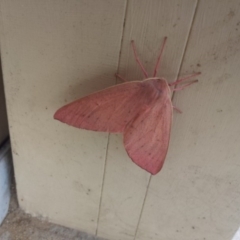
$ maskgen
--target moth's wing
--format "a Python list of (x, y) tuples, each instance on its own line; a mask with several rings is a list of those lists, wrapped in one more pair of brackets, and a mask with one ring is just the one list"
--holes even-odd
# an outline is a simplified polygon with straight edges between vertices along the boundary
[(95, 93), (89, 95), (66, 105), (61, 108), (55, 113), (54, 118), (69, 125), (79, 128), (90, 130), (98, 131), (117, 132), (123, 132), (124, 128), (128, 122), (130, 122), (132, 119), (139, 111), (138, 104), (142, 105), (141, 101), (145, 101), (146, 92), (147, 90), (142, 82), (138, 81), (131, 82), (117, 85)]
[(172, 118), (172, 105), (170, 97), (165, 103), (162, 103), (162, 100), (154, 102), (151, 107), (141, 111), (135, 119), (126, 126), (124, 133), (124, 144), (127, 152), (129, 156), (136, 164), (150, 173), (154, 175), (160, 171), (163, 165), (167, 152), (169, 143), (171, 126)]

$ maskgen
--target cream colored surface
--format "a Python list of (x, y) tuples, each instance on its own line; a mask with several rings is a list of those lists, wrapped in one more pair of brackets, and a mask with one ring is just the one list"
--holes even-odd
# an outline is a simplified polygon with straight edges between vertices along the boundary
[(34, 215), (41, 215), (51, 221), (92, 233), (96, 231), (100, 200), (108, 134), (104, 133), (95, 133), (75, 129), (54, 120), (53, 115), (58, 108), (67, 102), (94, 91), (115, 83), (114, 74), (117, 70), (125, 8), (125, 1), (110, 1), (100, 0), (96, 6), (96, 1), (19, 1), (1, 1), (1, 15), (3, 26), (3, 30), (1, 34), (4, 76), (9, 114), (18, 196), (21, 208)]
[[(24, 210), (34, 215), (40, 215), (56, 223), (86, 231), (113, 240), (176, 240), (208, 239), (215, 240), (231, 239), (239, 227), (240, 219), (239, 166), (240, 148), (240, 111), (239, 107), (240, 97), (239, 65), (240, 53), (240, 6), (238, 0), (227, 1), (221, 0), (147, 1), (141, 0), (89, 1), (85, 0), (55, 1), (1, 0), (1, 48), (7, 101), (19, 202)], [(122, 143), (122, 136), (81, 130), (76, 129), (53, 120), (52, 116), (56, 109), (64, 104), (89, 93), (115, 83), (114, 74), (118, 70), (120, 74), (131, 80), (143, 78), (134, 60), (129, 41), (134, 38), (140, 56), (149, 72), (153, 71), (158, 52), (164, 36), (169, 36), (159, 75), (173, 81), (179, 73), (183, 75), (201, 70), (202, 74), (199, 78), (199, 83), (174, 95), (174, 104), (182, 110), (184, 114), (174, 114), (174, 119), (169, 152), (163, 170), (157, 175), (152, 177), (132, 163), (125, 152)]]
[[(169, 37), (163, 57), (162, 66), (158, 75), (166, 77), (172, 81), (176, 78), (180, 65), (190, 28), (196, 3), (196, 1), (189, 0), (183, 5), (181, 0), (172, 2), (170, 1), (154, 1), (136, 0), (129, 2), (127, 12), (121, 57), (120, 62), (119, 73), (130, 80), (143, 79), (143, 75), (135, 61), (130, 43), (131, 39), (135, 40), (139, 55), (143, 61), (150, 76), (152, 76), (164, 35), (160, 35), (163, 33)], [(101, 212), (99, 222), (98, 235), (110, 239), (134, 239), (137, 229), (148, 185), (150, 174), (142, 170), (129, 160), (124, 150), (122, 142), (122, 136), (118, 136), (111, 134), (109, 142), (105, 177), (103, 190)]]
[(221, 1), (217, 0), (211, 1), (204, 0), (199, 2), (181, 70), (181, 75), (194, 71), (202, 71), (198, 84), (175, 94), (173, 103), (182, 110), (184, 114), (175, 114), (170, 147), (167, 160), (162, 172), (151, 180), (136, 240), (157, 239), (179, 239), (183, 240), (202, 239), (221, 240), (232, 239), (240, 224), (240, 193), (239, 189), (240, 181), (240, 146), (240, 126), (239, 122), (240, 116), (240, 97), (239, 93), (240, 87), (239, 77), (240, 73), (239, 63), (240, 57), (240, 30), (239, 26), (240, 16), (240, 1)]
[(6, 109), (5, 102), (4, 91), (2, 79), (1, 62), (0, 63), (0, 145), (8, 135), (8, 127), (7, 120)]

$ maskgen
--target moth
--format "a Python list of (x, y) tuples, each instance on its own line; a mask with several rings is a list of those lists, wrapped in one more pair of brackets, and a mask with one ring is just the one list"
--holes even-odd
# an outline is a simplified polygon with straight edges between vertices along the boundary
[(81, 98), (62, 107), (56, 111), (53, 118), (62, 122), (75, 127), (88, 130), (115, 133), (122, 133), (124, 146), (128, 155), (132, 160), (136, 164), (140, 167), (153, 175), (157, 174), (161, 169), (167, 154), (169, 143), (172, 120), (174, 106), (172, 104), (171, 97), (173, 92), (183, 89), (193, 83), (197, 82), (197, 80), (191, 81), (177, 88), (176, 85), (200, 74), (201, 73), (195, 73), (189, 76), (177, 80), (169, 84), (165, 78), (156, 77), (167, 38), (165, 37), (155, 66), (153, 76), (149, 77), (148, 73), (144, 68), (137, 54), (135, 45), (133, 40), (131, 43), (135, 58), (141, 69), (146, 79), (139, 81), (135, 81), (127, 82), (124, 78), (117, 74), (117, 75), (124, 83), (113, 86)]

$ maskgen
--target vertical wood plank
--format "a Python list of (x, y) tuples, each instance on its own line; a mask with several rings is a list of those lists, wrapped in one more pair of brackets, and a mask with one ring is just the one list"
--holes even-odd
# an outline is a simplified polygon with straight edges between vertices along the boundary
[[(196, 3), (196, 1), (159, 1), (131, 0), (128, 5), (120, 60), (119, 73), (130, 80), (143, 79), (142, 75), (134, 59), (132, 51), (130, 47), (130, 40), (135, 40), (139, 55), (150, 74), (154, 68), (161, 44), (164, 36), (168, 36), (168, 42), (164, 54), (159, 76), (163, 76), (169, 79), (170, 81), (175, 79), (178, 72), (191, 24)], [(98, 235), (113, 240), (132, 240), (134, 238), (142, 208), (150, 175), (131, 162), (124, 149), (121, 135), (111, 135), (108, 148), (106, 169), (98, 231)]]
[(172, 239), (185, 240), (200, 239), (223, 240), (232, 238), (239, 227), (240, 219), (240, 194), (239, 190), (240, 180), (240, 166), (239, 162), (240, 150), (239, 146), (240, 138), (240, 126), (239, 122), (240, 116), (240, 83), (239, 79), (240, 71), (239, 65), (240, 53), (240, 2), (236, 0), (226, 1), (213, 0), (213, 1), (201, 0), (199, 4), (181, 71), (181, 75), (194, 71), (202, 71), (199, 83), (192, 87), (176, 94), (173, 103), (183, 110), (184, 114), (175, 114), (170, 148), (166, 163), (161, 173), (152, 178), (137, 235), (137, 240), (155, 239), (153, 240)]
[(11, 133), (13, 153), (19, 203), (24, 210), (35, 215), (40, 215), (47, 218), (51, 221), (67, 226), (90, 232), (95, 234), (99, 208), (100, 197), (101, 191), (108, 134), (75, 129), (53, 120), (53, 113), (64, 104), (96, 90), (104, 88), (115, 83), (114, 74), (117, 70), (125, 9), (126, 1), (93, 0), (47, 1), (13, 0), (9, 1), (1, 0), (1, 50)]

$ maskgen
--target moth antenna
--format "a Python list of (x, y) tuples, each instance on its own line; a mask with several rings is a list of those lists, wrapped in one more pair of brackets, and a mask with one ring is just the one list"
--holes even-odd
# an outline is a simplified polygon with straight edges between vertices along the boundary
[(183, 78), (177, 79), (177, 80), (173, 82), (168, 84), (169, 86), (173, 86), (187, 80), (193, 77), (197, 76), (201, 74), (201, 72), (197, 72), (199, 73), (195, 73), (187, 76)]
[(148, 74), (140, 60), (137, 54), (136, 48), (135, 45), (134, 40), (131, 40), (131, 44), (134, 54), (135, 59), (138, 64), (140, 67), (145, 77), (148, 78)]
[(158, 57), (156, 65), (154, 69), (154, 72), (153, 77), (156, 77), (159, 67), (162, 54), (167, 40), (167, 37), (164, 37), (164, 40), (161, 48), (160, 53)]
[(187, 87), (193, 84), (193, 83), (197, 83), (198, 81), (199, 80), (195, 80), (189, 83), (184, 85), (184, 86), (177, 88), (173, 89), (173, 91), (178, 91), (182, 90)]

